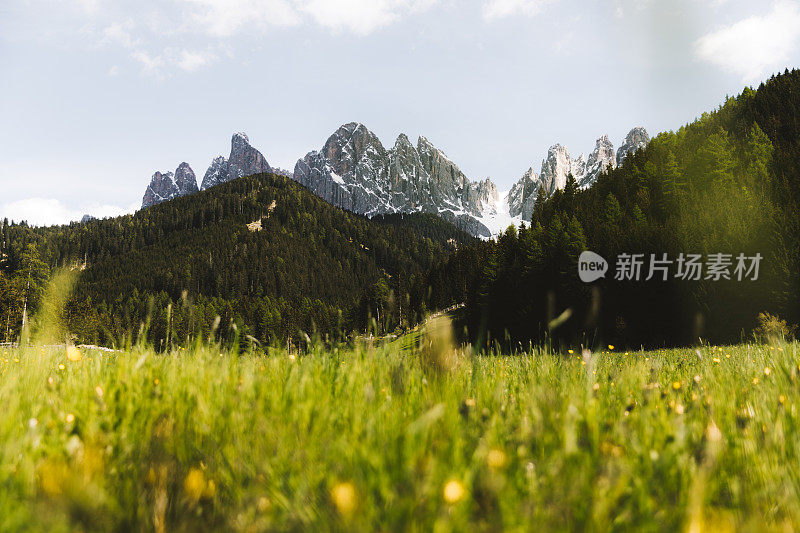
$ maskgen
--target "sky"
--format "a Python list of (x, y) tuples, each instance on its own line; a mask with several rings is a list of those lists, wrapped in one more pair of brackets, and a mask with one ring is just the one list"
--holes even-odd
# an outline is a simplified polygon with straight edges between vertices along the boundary
[(231, 134), (243, 130), (271, 165), (292, 170), (297, 159), (322, 145), (341, 123), (364, 122), (390, 148), (399, 133), (423, 135), (448, 155), (473, 180), (489, 177), (506, 190), (532, 166), (538, 171), (549, 146), (561, 142), (574, 155), (591, 152), (598, 137), (607, 133), (616, 147), (633, 126), (644, 126), (652, 134), (675, 129), (784, 68), (800, 67), (800, 0), (759, 1), (711, 0), (274, 0), (2, 0), (0, 12), (0, 216), (40, 225), (67, 222), (85, 215), (112, 216), (137, 209), (153, 171), (174, 171), (181, 161), (189, 162), (200, 180), (214, 156), (229, 154)]

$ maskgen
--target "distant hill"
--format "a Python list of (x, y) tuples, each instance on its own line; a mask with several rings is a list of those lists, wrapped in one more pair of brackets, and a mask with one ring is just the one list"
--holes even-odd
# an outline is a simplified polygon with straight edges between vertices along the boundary
[(414, 286), (431, 267), (474, 238), (434, 215), (396, 215), (371, 219), (335, 208), (284, 175), (262, 174), (241, 178), (122, 217), (44, 229), (3, 225), (3, 238), (11, 257), (7, 262), (7, 276), (25, 271), (23, 254), (34, 244), (37, 256), (50, 268), (75, 262), (85, 266), (68, 309), (67, 323), (82, 341), (109, 345), (120, 342), (125, 336), (136, 338), (141, 324), (149, 323), (149, 339), (155, 343), (182, 342), (195, 333), (233, 338), (232, 323), (239, 334), (266, 343), (284, 343), (317, 334), (330, 339), (341, 338), (353, 330), (385, 332), (416, 320), (410, 308)]

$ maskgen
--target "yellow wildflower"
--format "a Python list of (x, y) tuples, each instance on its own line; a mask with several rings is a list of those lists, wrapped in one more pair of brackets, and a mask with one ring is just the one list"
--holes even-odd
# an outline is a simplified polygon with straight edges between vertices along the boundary
[(493, 449), (488, 452), (487, 458), (487, 462), (489, 467), (493, 469), (499, 469), (503, 468), (506, 464), (507, 460), (506, 455), (502, 450), (498, 449)]
[(203, 472), (198, 468), (191, 468), (184, 481), (184, 490), (189, 499), (196, 502), (200, 500), (206, 488), (206, 481)]
[(68, 360), (72, 362), (79, 362), (82, 358), (82, 353), (77, 347), (69, 345), (66, 350)]
[(445, 484), (443, 491), (444, 498), (447, 503), (454, 504), (458, 502), (464, 498), (466, 492), (463, 486), (459, 481), (455, 480), (451, 480)]
[(41, 466), (38, 471), (38, 476), (39, 484), (46, 494), (53, 496), (57, 496), (62, 494), (62, 487), (66, 484), (69, 474), (67, 467), (63, 463), (50, 460), (46, 460)]
[(356, 491), (354, 485), (349, 482), (344, 482), (336, 485), (331, 492), (331, 497), (340, 515), (347, 517), (351, 516), (356, 507), (357, 501)]
[(212, 480), (209, 479), (203, 492), (203, 497), (207, 499), (213, 499), (216, 493), (216, 483)]
[(261, 496), (263, 497), (260, 497), (257, 503), (257, 507), (260, 512), (265, 512), (269, 509), (271, 505), (269, 499), (265, 497)]

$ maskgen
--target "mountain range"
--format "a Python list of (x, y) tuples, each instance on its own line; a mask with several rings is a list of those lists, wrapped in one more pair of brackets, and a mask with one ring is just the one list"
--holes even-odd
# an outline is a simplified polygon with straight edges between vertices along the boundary
[(600, 136), (587, 159), (583, 154), (573, 159), (565, 146), (557, 144), (550, 147), (538, 174), (531, 166), (509, 191), (500, 191), (489, 178), (471, 181), (446, 154), (421, 135), (414, 145), (405, 134), (400, 134), (391, 148), (387, 149), (376, 135), (362, 124), (353, 122), (341, 126), (330, 136), (319, 151), (311, 151), (297, 162), (293, 172), (271, 167), (264, 156), (251, 145), (245, 133), (235, 133), (232, 137), (229, 158), (221, 155), (213, 159), (198, 188), (195, 174), (187, 163), (182, 162), (174, 172), (155, 172), (143, 198), (142, 209), (244, 176), (263, 173), (276, 173), (292, 178), (329, 203), (346, 210), (369, 217), (382, 214), (419, 212), (436, 214), (474, 236), (488, 238), (497, 235), (510, 225), (530, 221), (537, 195), (542, 191), (548, 196), (565, 186), (569, 175), (573, 176), (581, 189), (593, 185), (600, 174), (621, 164), (628, 154), (646, 145), (651, 140), (646, 130), (640, 127), (633, 128), (616, 151), (608, 136)]

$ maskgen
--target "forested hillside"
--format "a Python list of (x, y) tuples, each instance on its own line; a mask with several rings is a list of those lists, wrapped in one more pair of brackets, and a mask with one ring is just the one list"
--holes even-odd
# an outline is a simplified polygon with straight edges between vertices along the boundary
[(142, 323), (154, 345), (179, 344), (196, 335), (233, 338), (235, 333), (266, 343), (297, 342), (315, 334), (337, 341), (354, 330), (384, 333), (417, 320), (410, 308), (413, 290), (429, 269), (473, 238), (433, 215), (391, 216), (370, 220), (333, 207), (286, 177), (266, 174), (242, 178), (123, 217), (67, 226), (36, 229), (4, 222), (0, 230), (4, 261), (0, 273), (0, 308), (5, 310), (0, 338), (16, 339), (21, 327), (23, 308), (37, 309), (47, 275), (60, 266), (82, 270), (66, 312), (67, 327), (80, 341), (110, 345), (137, 338)]
[[(430, 282), (441, 283), (447, 279), (470, 280), (440, 290), (439, 304), (467, 300), (467, 324), (473, 340), (496, 339), (507, 345), (517, 346), (549, 339), (633, 346), (686, 345), (705, 338), (715, 342), (735, 342), (749, 335), (761, 310), (778, 314), (796, 323), (800, 318), (800, 127), (800, 70), (774, 77), (756, 90), (749, 89), (676, 132), (661, 133), (645, 148), (628, 157), (622, 166), (601, 176), (595, 186), (582, 192), (571, 179), (566, 188), (546, 199), (540, 194), (530, 225), (506, 231), (495, 245), (464, 248), (433, 272)], [(577, 258), (586, 248), (600, 254), (612, 264), (619, 254), (667, 254), (673, 261), (682, 254), (762, 255), (758, 281), (676, 279), (673, 271), (666, 282), (659, 279), (632, 281), (606, 277), (589, 286), (577, 278)]]
[[(464, 323), (471, 339), (483, 344), (492, 339), (516, 348), (545, 340), (639, 346), (687, 345), (702, 340), (733, 343), (750, 334), (762, 310), (796, 323), (800, 316), (800, 70), (777, 75), (755, 90), (749, 89), (677, 131), (662, 133), (584, 191), (572, 180), (548, 197), (540, 190), (530, 224), (508, 230), (494, 242), (477, 241), (434, 215), (392, 215), (367, 219), (333, 207), (283, 176), (259, 175), (240, 179), (121, 218), (40, 229), (4, 222), (0, 228), (0, 340), (18, 339), (24, 315), (38, 309), (46, 279), (55, 268), (69, 267), (82, 272), (65, 316), (70, 330), (80, 341), (110, 344), (138, 338), (141, 325), (155, 346), (183, 343), (194, 335), (247, 338), (281, 344), (317, 334), (335, 341), (354, 331), (388, 332), (413, 323), (427, 311), (466, 301)], [(588, 248), (614, 263), (621, 254), (665, 255), (674, 263), (681, 254), (762, 256), (758, 279), (682, 279), (674, 275), (647, 280), (647, 261), (640, 280), (616, 280), (612, 274), (591, 284), (582, 283), (577, 276), (577, 257)]]

